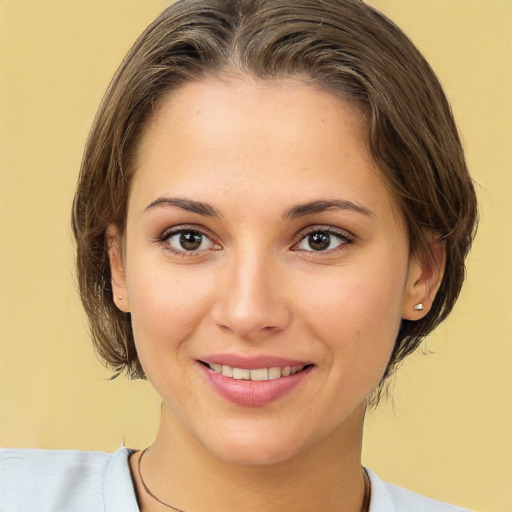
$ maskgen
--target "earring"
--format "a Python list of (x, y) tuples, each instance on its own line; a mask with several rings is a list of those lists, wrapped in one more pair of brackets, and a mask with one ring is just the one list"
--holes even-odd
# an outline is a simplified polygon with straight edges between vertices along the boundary
[(425, 308), (424, 307), (422, 303), (419, 303), (415, 305), (414, 304), (413, 309), (416, 311), (421, 311)]
[(123, 296), (121, 294), (118, 298), (119, 301), (123, 300)]

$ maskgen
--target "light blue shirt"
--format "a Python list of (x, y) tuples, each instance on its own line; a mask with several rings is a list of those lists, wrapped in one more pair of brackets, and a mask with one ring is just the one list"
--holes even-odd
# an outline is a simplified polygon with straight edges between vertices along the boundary
[[(114, 453), (56, 450), (0, 449), (0, 512), (140, 512), (128, 461), (131, 451), (123, 447)], [(377, 475), (367, 469), (371, 484), (371, 495), (370, 512), (470, 512), (465, 509), (430, 499), (394, 485), (383, 482)]]

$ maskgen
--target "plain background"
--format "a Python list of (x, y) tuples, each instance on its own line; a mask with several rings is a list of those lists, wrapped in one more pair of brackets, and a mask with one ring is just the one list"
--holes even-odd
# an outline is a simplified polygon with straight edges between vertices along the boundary
[[(85, 139), (99, 101), (116, 67), (140, 31), (168, 4), (157, 0), (123, 1), (48, 1), (0, 0), (0, 446), (114, 450), (122, 444), (141, 448), (151, 443), (159, 412), (159, 400), (146, 382), (108, 381), (109, 373), (98, 363), (91, 348), (75, 285), (69, 220), (72, 197)], [(511, 298), (512, 236), (512, 2), (508, 0), (372, 0), (374, 4), (398, 23), (413, 39), (439, 75), (452, 102), (481, 200), (481, 220), (478, 238), (468, 264), (468, 281), (452, 317), (427, 340), (422, 349), (405, 363), (393, 387), (394, 406), (389, 400), (368, 418), (363, 462), (386, 479), (425, 494), (483, 512), (511, 512), (512, 302)]]

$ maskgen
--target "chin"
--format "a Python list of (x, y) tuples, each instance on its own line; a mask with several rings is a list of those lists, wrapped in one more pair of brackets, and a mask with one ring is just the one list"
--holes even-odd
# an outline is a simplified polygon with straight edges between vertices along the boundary
[(285, 450), (281, 447), (277, 447), (269, 449), (263, 448), (260, 446), (253, 446), (249, 447), (245, 446), (236, 446), (231, 449), (214, 454), (220, 458), (232, 464), (252, 466), (266, 466), (281, 463), (293, 457), (297, 450)]
[(263, 430), (259, 432), (255, 432), (253, 436), (248, 433), (245, 435), (229, 435), (220, 439), (209, 438), (205, 447), (215, 456), (232, 464), (262, 466), (276, 464), (283, 462), (292, 458), (300, 451), (304, 443), (301, 441), (294, 443), (291, 436), (276, 435), (274, 436), (268, 434), (269, 430)]

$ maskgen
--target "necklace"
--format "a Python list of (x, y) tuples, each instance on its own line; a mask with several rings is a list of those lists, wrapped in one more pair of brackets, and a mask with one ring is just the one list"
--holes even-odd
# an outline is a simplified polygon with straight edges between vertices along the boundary
[(371, 495), (371, 484), (367, 473), (363, 468), (364, 495), (363, 502), (361, 508), (361, 512), (368, 512), (369, 510)]
[[(141, 463), (142, 459), (149, 447), (144, 449), (138, 461), (137, 467), (138, 471), (138, 475), (141, 482), (146, 493), (150, 495), (154, 499), (161, 504), (170, 509), (176, 512), (186, 512), (183, 510), (175, 507), (165, 502), (160, 499), (150, 491), (143, 478), (141, 471)], [(363, 471), (364, 489), (364, 495), (362, 507), (360, 512), (366, 512), (369, 510), (370, 498), (371, 494), (370, 489), (370, 484), (368, 476), (366, 472), (367, 471)]]
[(186, 512), (181, 509), (175, 507), (161, 500), (150, 491), (144, 480), (142, 476), (141, 469), (141, 462), (144, 455), (148, 449), (149, 448), (145, 448), (142, 453), (138, 461), (138, 475), (143, 486), (145, 491), (154, 499), (161, 504), (177, 512)]

